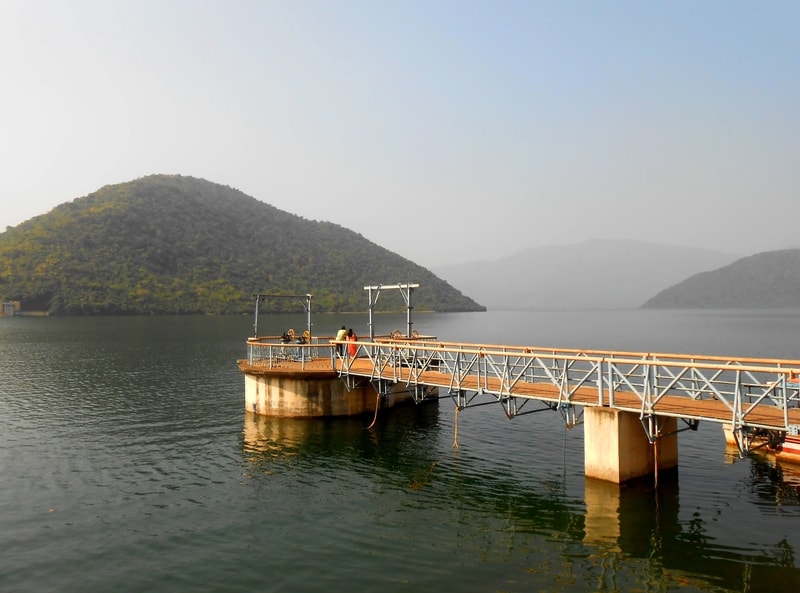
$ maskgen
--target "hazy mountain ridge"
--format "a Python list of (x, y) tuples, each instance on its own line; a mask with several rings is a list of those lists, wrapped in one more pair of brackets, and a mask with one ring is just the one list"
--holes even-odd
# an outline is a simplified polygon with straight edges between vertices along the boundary
[(787, 249), (760, 253), (737, 260), (721, 268), (696, 274), (661, 291), (643, 304), (645, 308), (800, 308), (800, 249)]
[[(424, 268), (369, 241), (361, 235), (333, 223), (312, 221), (280, 210), (232, 188), (196, 178), (177, 175), (153, 175), (125, 183), (109, 185), (0, 233), (0, 294), (3, 299), (22, 301), (23, 307), (61, 314), (251, 313), (254, 293), (293, 294), (312, 293), (314, 311), (363, 311), (368, 307), (364, 285), (418, 282), (421, 288), (414, 293), (414, 305), (421, 310), (456, 311), (484, 310), (481, 306)], [(386, 293), (378, 308), (403, 309), (402, 298)], [(271, 309), (296, 311), (298, 305), (284, 300), (270, 303)]]
[(521, 310), (528, 309), (618, 309), (637, 308), (664, 289), (695, 274), (728, 265), (742, 256), (712, 250), (628, 240), (596, 240), (573, 244), (533, 248), (496, 260), (434, 267), (435, 273), (491, 309)]

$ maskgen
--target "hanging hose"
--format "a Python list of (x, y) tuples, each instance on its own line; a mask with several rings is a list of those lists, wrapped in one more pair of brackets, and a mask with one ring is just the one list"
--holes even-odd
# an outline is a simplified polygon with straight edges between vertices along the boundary
[(658, 439), (656, 439), (653, 444), (654, 450), (654, 474), (655, 478), (654, 483), (654, 487), (657, 488), (658, 486), (658, 445)]
[(374, 417), (371, 423), (367, 428), (368, 430), (373, 428), (377, 420), (380, 403), (381, 394), (378, 391), (376, 398), (376, 406), (375, 410)]
[(454, 438), (454, 442), (452, 446), (452, 448), (458, 449), (458, 422), (459, 408), (457, 405), (455, 408), (455, 419)]
[(563, 473), (562, 477), (566, 483), (566, 479), (567, 473), (566, 468), (567, 452), (566, 454), (567, 432), (570, 428), (565, 424), (563, 437), (562, 444), (562, 469)]

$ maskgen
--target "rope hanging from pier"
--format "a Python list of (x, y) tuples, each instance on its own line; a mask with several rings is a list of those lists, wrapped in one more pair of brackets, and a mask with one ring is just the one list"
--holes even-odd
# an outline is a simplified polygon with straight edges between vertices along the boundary
[(658, 439), (653, 441), (654, 453), (654, 489), (655, 487), (657, 490), (658, 484)]
[(458, 424), (459, 410), (460, 410), (459, 406), (455, 406), (455, 413), (454, 442), (451, 448), (457, 449), (459, 448), (458, 443)]
[(378, 415), (378, 412), (380, 404), (381, 394), (379, 390), (376, 396), (376, 405), (373, 419), (371, 423), (367, 428), (369, 430), (373, 428), (376, 423)]

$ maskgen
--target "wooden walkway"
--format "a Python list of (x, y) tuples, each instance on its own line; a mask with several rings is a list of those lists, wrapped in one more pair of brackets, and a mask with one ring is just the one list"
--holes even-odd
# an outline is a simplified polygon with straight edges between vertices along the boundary
[(388, 338), (351, 344), (356, 350), (355, 356), (339, 356), (332, 341), (287, 347), (266, 339), (248, 340), (248, 359), (239, 361), (239, 368), (247, 373), (338, 377), (346, 382), (369, 380), (379, 390), (388, 390), (390, 385), (401, 384), (418, 393), (420, 400), (431, 396), (430, 387), (453, 398), (458, 409), (497, 402), (509, 417), (534, 412), (534, 401), (575, 418), (586, 407), (603, 407), (636, 414), (653, 428), (657, 417), (679, 418), (691, 426), (705, 420), (727, 426), (742, 444), (757, 437), (771, 440), (800, 435), (800, 360), (742, 358), (738, 359), (707, 355), (583, 350), (442, 342), (429, 338)]
[[(732, 412), (726, 403), (718, 399), (693, 399), (678, 395), (664, 395), (653, 405), (655, 415), (717, 422), (723, 424), (731, 424)], [(353, 375), (428, 386), (449, 389), (453, 383), (453, 375), (433, 370), (414, 372), (408, 367), (387, 367), (377, 374), (374, 363), (367, 358), (353, 360), (346, 372)], [(564, 403), (559, 387), (553, 384), (518, 381), (509, 396), (548, 402), (555, 405)], [(750, 424), (767, 429), (780, 430), (784, 428), (783, 409), (770, 404), (757, 404), (748, 414)], [(460, 381), (460, 388), (466, 391), (496, 393), (501, 393), (501, 380), (496, 377), (481, 378), (469, 374)], [(614, 409), (641, 414), (643, 407), (641, 398), (633, 392), (616, 391)], [(597, 388), (583, 386), (576, 389), (569, 399), (569, 404), (590, 407), (599, 406)], [(800, 425), (800, 408), (788, 409), (790, 423)], [(339, 362), (336, 367), (341, 371), (343, 365)]]

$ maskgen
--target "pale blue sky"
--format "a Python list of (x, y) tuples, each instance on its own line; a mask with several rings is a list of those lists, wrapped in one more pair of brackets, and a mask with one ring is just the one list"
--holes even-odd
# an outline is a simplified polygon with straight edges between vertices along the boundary
[(335, 222), (425, 266), (501, 257), (525, 248), (611, 237), (706, 247), (743, 254), (800, 245), (800, 2), (705, 1), (681, 2), (552, 2), (170, 1), (0, 0), (0, 196), (0, 230), (103, 187), (157, 172), (190, 175), (231, 186), (272, 205), (307, 218)]

